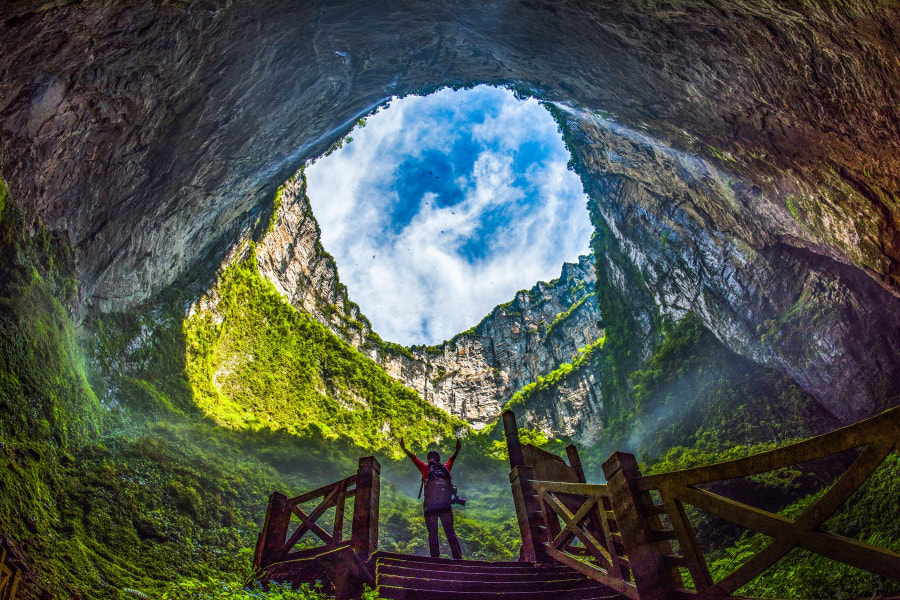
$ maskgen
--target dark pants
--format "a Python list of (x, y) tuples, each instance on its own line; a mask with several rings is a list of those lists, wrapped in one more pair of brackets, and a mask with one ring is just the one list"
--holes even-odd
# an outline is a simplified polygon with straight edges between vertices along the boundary
[(438, 536), (438, 519), (441, 522), (451, 550), (452, 557), (457, 560), (462, 558), (460, 543), (454, 528), (454, 517), (452, 509), (447, 509), (426, 512), (425, 517), (426, 526), (428, 531), (430, 556), (435, 557), (440, 557), (440, 548)]

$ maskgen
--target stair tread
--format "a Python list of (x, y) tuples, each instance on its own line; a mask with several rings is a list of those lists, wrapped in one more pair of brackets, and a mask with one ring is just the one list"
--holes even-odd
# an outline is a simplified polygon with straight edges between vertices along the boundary
[(378, 595), (388, 600), (564, 600), (622, 600), (626, 597), (609, 590), (590, 588), (575, 590), (551, 591), (515, 591), (493, 590), (471, 591), (452, 591), (386, 586), (377, 586)]
[(444, 559), (414, 560), (406, 560), (390, 557), (390, 558), (376, 558), (376, 566), (406, 567), (424, 570), (447, 570), (471, 572), (502, 572), (519, 573), (542, 572), (575, 572), (571, 569), (563, 565), (537, 565), (530, 563), (492, 563), (481, 561), (451, 560)]
[(542, 564), (514, 561), (493, 561), (461, 560), (379, 552), (373, 555), (376, 573), (376, 587), (381, 597), (389, 600), (627, 600), (624, 596), (605, 586), (562, 564)]
[(408, 562), (415, 562), (439, 564), (462, 564), (473, 565), (496, 566), (528, 566), (533, 567), (534, 563), (518, 561), (487, 561), (464, 559), (457, 559), (396, 553), (383, 551), (378, 551), (371, 556), (376, 560), (386, 559), (403, 561)]
[(599, 584), (587, 578), (574, 578), (538, 581), (517, 581), (495, 582), (479, 580), (455, 580), (433, 579), (417, 577), (406, 577), (394, 575), (383, 575), (379, 574), (376, 580), (378, 586), (400, 587), (408, 589), (424, 589), (441, 591), (478, 592), (493, 588), (501, 589), (505, 592), (560, 591), (571, 591), (589, 588), (597, 590)]
[(394, 565), (377, 565), (377, 574), (403, 576), (453, 581), (462, 580), (477, 580), (487, 582), (520, 581), (540, 581), (566, 579), (586, 579), (583, 575), (572, 570), (506, 572), (499, 570), (468, 571), (464, 570), (436, 570)]

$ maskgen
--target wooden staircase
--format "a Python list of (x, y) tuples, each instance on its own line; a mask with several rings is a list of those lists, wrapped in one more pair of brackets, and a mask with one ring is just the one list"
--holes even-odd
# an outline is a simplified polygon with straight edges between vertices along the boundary
[[(603, 465), (606, 484), (588, 484), (575, 446), (566, 447), (568, 464), (561, 457), (520, 441), (514, 414), (507, 410), (502, 416), (511, 470), (509, 478), (522, 542), (518, 563), (439, 559), (377, 551), (381, 468), (374, 457), (361, 457), (357, 474), (293, 498), (273, 492), (253, 560), (262, 580), (297, 584), (321, 581), (340, 600), (360, 599), (365, 586), (375, 586), (382, 598), (394, 600), (627, 600), (736, 600), (734, 593), (796, 547), (871, 573), (900, 581), (900, 553), (828, 531), (825, 524), (891, 452), (900, 452), (900, 410), (898, 406), (870, 419), (814, 438), (739, 459), (648, 476), (641, 475), (635, 456), (617, 451)], [(793, 520), (723, 496), (705, 487), (716, 482), (752, 476), (847, 452), (856, 452), (854, 463), (801, 515)], [(771, 538), (772, 542), (718, 581), (714, 581), (685, 506), (690, 506)], [(319, 545), (298, 547), (306, 533), (318, 538)], [(352, 526), (345, 532), (345, 516), (353, 499)], [(9, 587), (0, 573), (0, 593)]]
[(625, 600), (624, 596), (574, 570), (562, 565), (540, 565), (524, 562), (490, 562), (436, 558), (381, 552), (376, 552), (373, 557), (377, 591), (382, 598), (393, 600), (576, 600)]

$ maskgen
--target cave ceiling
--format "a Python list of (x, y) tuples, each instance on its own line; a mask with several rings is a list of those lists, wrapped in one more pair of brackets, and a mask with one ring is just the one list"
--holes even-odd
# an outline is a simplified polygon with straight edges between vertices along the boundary
[(898, 390), (900, 290), (900, 8), (893, 2), (605, 1), (481, 2), (208, 0), (203, 2), (16, 2), (0, 8), (0, 174), (33, 220), (66, 237), (75, 252), (82, 311), (122, 310), (145, 300), (182, 277), (210, 275), (233, 240), (269, 210), (274, 190), (307, 160), (320, 155), (363, 115), (392, 97), (450, 86), (496, 83), (555, 104), (586, 188), (621, 252), (643, 275), (641, 286), (619, 280), (623, 293), (645, 294), (634, 306), (654, 304), (664, 313), (698, 312), (728, 346), (789, 373), (845, 420), (882, 408)]

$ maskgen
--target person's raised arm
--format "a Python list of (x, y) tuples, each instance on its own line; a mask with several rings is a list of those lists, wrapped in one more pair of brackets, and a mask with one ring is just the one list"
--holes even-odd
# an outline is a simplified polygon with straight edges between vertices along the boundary
[(453, 453), (449, 459), (445, 464), (446, 468), (449, 470), (452, 466), (461, 448), (461, 441), (457, 437), (455, 449)]
[(417, 467), (421, 471), (424, 464), (416, 455), (406, 448), (405, 443), (403, 437), (400, 440), (400, 447), (404, 452)]

